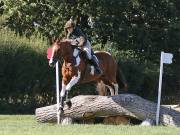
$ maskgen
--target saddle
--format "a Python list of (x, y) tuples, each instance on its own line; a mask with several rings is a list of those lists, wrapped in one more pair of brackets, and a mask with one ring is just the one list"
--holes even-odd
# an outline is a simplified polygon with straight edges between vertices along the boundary
[[(75, 59), (72, 61), (74, 61), (74, 65), (78, 64), (76, 63), (76, 59), (78, 56), (83, 59), (87, 66), (86, 67), (85, 71), (85, 75), (89, 74), (94, 75), (95, 73), (95, 69), (94, 65), (93, 60), (89, 60), (87, 56), (86, 52), (79, 48), (78, 46), (72, 45), (73, 49), (75, 49), (75, 48), (79, 50), (79, 52), (77, 56), (73, 58)], [(91, 50), (91, 54), (93, 58), (94, 57), (98, 62), (98, 59), (95, 54), (93, 50)]]

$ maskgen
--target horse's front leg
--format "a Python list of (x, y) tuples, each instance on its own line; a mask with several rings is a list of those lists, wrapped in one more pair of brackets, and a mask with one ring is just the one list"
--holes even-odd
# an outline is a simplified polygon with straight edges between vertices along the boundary
[(65, 94), (66, 90), (66, 86), (64, 82), (64, 80), (62, 80), (62, 87), (60, 95), (60, 106), (59, 108), (62, 112), (64, 107)]
[(68, 94), (72, 87), (73, 86), (79, 81), (81, 75), (80, 71), (78, 71), (78, 75), (77, 76), (73, 76), (68, 84), (67, 83), (66, 90), (66, 102), (69, 107), (71, 107), (71, 102), (68, 98)]

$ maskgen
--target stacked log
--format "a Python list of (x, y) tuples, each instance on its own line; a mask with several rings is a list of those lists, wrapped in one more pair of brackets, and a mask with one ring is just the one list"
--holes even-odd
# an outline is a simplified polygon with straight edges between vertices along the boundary
[[(136, 95), (132, 94), (119, 94), (121, 95), (111, 96), (106, 96), (92, 95), (82, 96), (84, 95), (77, 96), (71, 99), (72, 105), (71, 109), (66, 105), (65, 104), (63, 116), (61, 117), (62, 119), (66, 118), (70, 118), (73, 120), (83, 120), (95, 118), (100, 117), (109, 117), (122, 116), (128, 118), (135, 118), (142, 121), (148, 119), (155, 121), (156, 117), (156, 110), (157, 104), (148, 100), (142, 98)], [(180, 112), (177, 111), (165, 106), (161, 106), (160, 115), (160, 122), (162, 125), (179, 126), (180, 126)], [(56, 104), (54, 105), (38, 108), (37, 108), (35, 112), (36, 118), (38, 122), (56, 122), (57, 120)]]

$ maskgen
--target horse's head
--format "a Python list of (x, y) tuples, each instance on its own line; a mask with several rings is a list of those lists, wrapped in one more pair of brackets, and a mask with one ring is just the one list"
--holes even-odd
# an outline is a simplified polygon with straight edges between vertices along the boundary
[(54, 67), (57, 61), (58, 61), (62, 58), (65, 59), (69, 56), (71, 56), (73, 52), (71, 51), (73, 51), (71, 46), (70, 42), (65, 41), (58, 39), (52, 41), (52, 46), (48, 52), (49, 65), (52, 67)]

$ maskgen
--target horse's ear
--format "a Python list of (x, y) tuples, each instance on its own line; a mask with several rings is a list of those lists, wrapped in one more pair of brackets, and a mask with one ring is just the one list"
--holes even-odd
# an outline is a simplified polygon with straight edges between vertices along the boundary
[(56, 44), (57, 43), (59, 43), (64, 39), (62, 37), (59, 37), (55, 39)]
[(55, 42), (59, 43), (62, 39), (63, 38), (59, 37), (55, 39)]
[(58, 37), (58, 38), (60, 42), (63, 38), (62, 37)]
[(62, 38), (56, 37), (55, 36), (51, 38), (51, 43), (56, 43), (54, 42), (58, 43), (62, 40), (60, 39)]
[(56, 38), (54, 37), (51, 38), (51, 43), (54, 43), (56, 40)]

